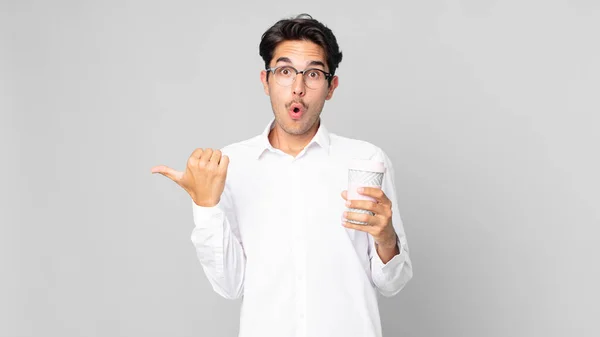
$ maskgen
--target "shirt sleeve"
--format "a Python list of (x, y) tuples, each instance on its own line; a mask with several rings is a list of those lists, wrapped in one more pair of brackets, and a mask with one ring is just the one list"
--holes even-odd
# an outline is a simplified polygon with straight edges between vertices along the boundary
[(381, 294), (387, 297), (391, 297), (399, 293), (413, 276), (412, 265), (409, 255), (409, 250), (402, 220), (400, 215), (395, 187), (393, 166), (391, 161), (384, 151), (380, 149), (375, 159), (383, 161), (386, 168), (382, 185), (382, 190), (390, 200), (392, 204), (392, 223), (397, 236), (397, 242), (399, 249), (399, 254), (395, 255), (391, 260), (384, 264), (376, 250), (375, 243), (372, 236), (369, 234), (369, 255), (371, 263), (371, 274), (373, 282)]
[(236, 299), (242, 297), (245, 270), (246, 258), (240, 237), (229, 186), (226, 182), (224, 191), (218, 204), (211, 207), (203, 207), (196, 204), (192, 201), (193, 213), (193, 218), (195, 226), (192, 232), (191, 240), (196, 250), (197, 256), (207, 277), (215, 292), (227, 299)]

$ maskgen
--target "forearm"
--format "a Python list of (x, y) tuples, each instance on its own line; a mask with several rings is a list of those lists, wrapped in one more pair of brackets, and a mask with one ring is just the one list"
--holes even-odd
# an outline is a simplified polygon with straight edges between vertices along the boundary
[(375, 244), (376, 250), (376, 252), (384, 264), (388, 263), (392, 258), (400, 253), (399, 247), (397, 243), (396, 239), (394, 239), (393, 243), (389, 244), (390, 243), (384, 244)]
[(379, 244), (372, 241), (370, 246), (371, 250), (371, 273), (373, 282), (381, 294), (388, 297), (394, 296), (406, 285), (413, 275), (412, 263), (409, 254), (409, 249), (405, 232), (398, 205), (398, 200), (394, 180), (394, 172), (393, 165), (387, 155), (382, 150), (378, 155), (378, 160), (383, 160), (387, 169), (382, 185), (382, 189), (391, 202), (392, 210), (391, 227), (387, 227), (394, 230), (378, 238)]
[[(383, 247), (377, 248), (375, 243), (373, 248), (377, 251), (371, 260), (371, 270), (373, 282), (381, 294), (387, 297), (395, 296), (408, 282), (412, 277), (412, 264), (409, 256), (408, 247), (406, 243), (405, 237), (401, 237), (397, 242), (394, 248), (387, 248)], [(391, 252), (395, 249), (395, 253)], [(390, 255), (391, 257), (387, 259)]]
[(225, 212), (217, 207), (211, 208), (204, 208), (194, 206), (194, 218), (195, 226), (191, 238), (196, 250), (198, 258), (206, 275), (212, 286), (215, 292), (228, 299), (235, 299), (241, 297), (243, 293), (243, 288), (246, 259), (242, 244), (236, 236), (232, 228), (232, 223)]

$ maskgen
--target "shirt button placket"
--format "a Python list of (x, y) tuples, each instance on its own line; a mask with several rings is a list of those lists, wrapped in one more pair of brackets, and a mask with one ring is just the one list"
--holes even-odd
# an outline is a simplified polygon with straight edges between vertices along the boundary
[[(303, 217), (300, 212), (300, 216), (293, 219), (293, 226), (292, 231), (294, 236), (293, 238), (294, 262), (296, 273), (296, 285), (295, 289), (296, 297), (297, 328), (296, 337), (306, 337), (306, 272), (305, 267), (306, 259), (305, 234), (306, 224), (303, 223)], [(292, 201), (296, 204), (294, 208), (305, 211), (304, 202), (303, 184), (301, 175), (302, 173), (297, 160), (291, 162), (291, 177), (292, 181), (293, 195), (298, 197)]]

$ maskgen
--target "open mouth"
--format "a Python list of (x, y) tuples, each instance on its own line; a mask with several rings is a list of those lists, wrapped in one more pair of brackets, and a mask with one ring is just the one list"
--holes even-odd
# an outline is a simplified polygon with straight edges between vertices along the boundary
[(295, 103), (290, 106), (289, 111), (288, 109), (291, 118), (296, 120), (300, 119), (303, 115), (306, 109), (305, 108), (302, 104), (298, 103)]

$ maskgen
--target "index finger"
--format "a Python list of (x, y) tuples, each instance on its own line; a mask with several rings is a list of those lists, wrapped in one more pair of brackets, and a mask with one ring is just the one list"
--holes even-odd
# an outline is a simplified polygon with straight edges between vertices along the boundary
[(391, 204), (391, 202), (387, 196), (385, 194), (381, 188), (377, 187), (369, 187), (365, 186), (365, 187), (358, 188), (358, 193), (364, 195), (372, 197), (376, 199), (379, 203), (386, 204)]

